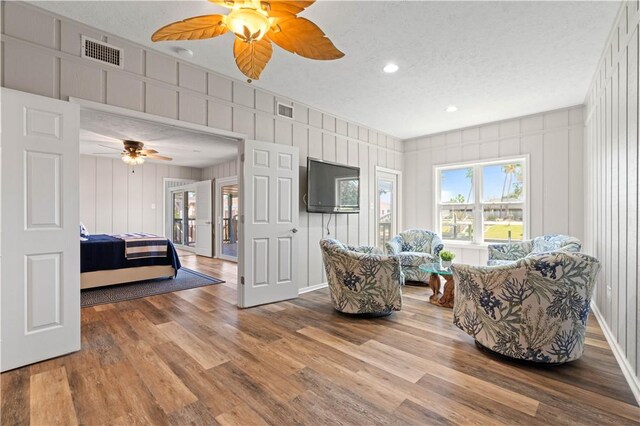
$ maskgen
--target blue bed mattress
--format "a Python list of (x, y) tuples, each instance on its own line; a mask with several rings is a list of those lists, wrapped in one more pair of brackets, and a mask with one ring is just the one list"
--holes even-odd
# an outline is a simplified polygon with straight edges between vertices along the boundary
[(176, 273), (181, 266), (175, 247), (171, 241), (167, 241), (168, 244), (166, 257), (157, 257), (127, 260), (125, 256), (125, 241), (121, 239), (108, 235), (102, 234), (88, 236), (88, 241), (81, 241), (81, 273), (97, 271), (120, 269), (147, 266), (159, 266), (170, 265), (175, 269)]

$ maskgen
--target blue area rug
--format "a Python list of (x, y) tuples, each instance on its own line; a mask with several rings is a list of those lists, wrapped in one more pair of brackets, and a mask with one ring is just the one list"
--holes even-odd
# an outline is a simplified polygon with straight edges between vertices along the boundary
[(224, 281), (189, 269), (181, 268), (178, 272), (176, 278), (156, 279), (135, 282), (81, 290), (81, 307), (89, 307), (97, 305), (114, 303), (129, 300), (147, 297), (160, 294), (217, 284), (224, 283)]

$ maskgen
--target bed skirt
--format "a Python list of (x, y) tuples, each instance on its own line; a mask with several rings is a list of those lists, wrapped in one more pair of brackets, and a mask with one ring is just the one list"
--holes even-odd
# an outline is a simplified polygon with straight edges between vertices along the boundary
[(81, 273), (81, 289), (85, 289), (125, 283), (152, 279), (161, 278), (173, 278), (176, 274), (176, 270), (170, 265), (161, 265), (157, 266), (145, 266), (139, 267), (97, 271)]

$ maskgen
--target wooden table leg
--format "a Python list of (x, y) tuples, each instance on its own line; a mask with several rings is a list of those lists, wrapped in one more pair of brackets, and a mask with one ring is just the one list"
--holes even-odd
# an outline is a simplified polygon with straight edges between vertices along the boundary
[(439, 294), (441, 284), (439, 276), (435, 273), (431, 273), (430, 276), (429, 281), (429, 285), (433, 292), (433, 294), (434, 295), (430, 296), (430, 303), (437, 304), (440, 296), (440, 292)]
[(453, 308), (454, 304), (454, 286), (455, 286), (453, 277), (451, 275), (447, 275), (444, 280), (446, 280), (443, 291), (443, 296), (439, 299), (438, 304), (443, 307), (448, 308)]

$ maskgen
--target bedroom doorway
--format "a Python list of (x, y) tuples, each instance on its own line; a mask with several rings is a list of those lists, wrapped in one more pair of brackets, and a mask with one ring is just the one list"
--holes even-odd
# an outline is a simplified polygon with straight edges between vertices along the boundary
[(215, 203), (214, 201), (216, 215), (215, 248), (216, 257), (218, 258), (237, 262), (238, 252), (238, 229), (239, 207), (239, 189), (237, 175), (231, 177), (216, 179)]

